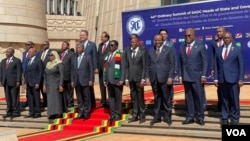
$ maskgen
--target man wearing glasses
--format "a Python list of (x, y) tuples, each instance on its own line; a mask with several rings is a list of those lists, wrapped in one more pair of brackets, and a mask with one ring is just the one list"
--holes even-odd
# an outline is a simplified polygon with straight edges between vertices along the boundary
[(193, 28), (190, 28), (186, 29), (185, 39), (185, 43), (182, 44), (180, 48), (180, 66), (179, 73), (180, 79), (179, 77), (180, 84), (184, 85), (185, 92), (186, 110), (186, 120), (182, 123), (185, 124), (189, 124), (194, 123), (194, 119), (196, 115), (196, 121), (199, 125), (203, 125), (205, 124), (204, 119), (204, 111), (203, 107), (204, 97), (204, 85), (206, 81), (206, 77), (208, 65), (207, 60), (207, 51), (204, 44), (200, 41), (195, 40), (195, 31)]

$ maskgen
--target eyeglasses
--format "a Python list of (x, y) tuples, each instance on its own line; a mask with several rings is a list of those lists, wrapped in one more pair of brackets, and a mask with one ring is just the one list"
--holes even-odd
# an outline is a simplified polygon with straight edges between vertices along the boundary
[(116, 46), (114, 44), (110, 44), (111, 47)]
[(188, 35), (185, 35), (185, 37), (189, 37), (190, 39), (191, 35), (190, 34), (186, 34)]
[(49, 54), (49, 56), (54, 56), (54, 54)]
[(43, 44), (43, 46), (46, 46), (48, 44)]

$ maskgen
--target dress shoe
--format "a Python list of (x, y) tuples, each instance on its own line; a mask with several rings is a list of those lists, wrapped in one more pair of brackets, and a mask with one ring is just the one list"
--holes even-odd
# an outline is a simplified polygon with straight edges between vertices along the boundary
[(84, 117), (83, 115), (83, 120), (88, 120), (90, 118), (89, 115), (85, 115)]
[(221, 123), (221, 125), (229, 125), (229, 122), (226, 120), (222, 120)]
[(37, 114), (33, 116), (33, 118), (37, 118), (41, 117), (41, 114)]
[(7, 114), (2, 116), (4, 118), (11, 117), (13, 115), (11, 114)]
[(197, 120), (197, 124), (202, 125), (202, 126), (206, 124), (205, 123), (204, 120)]
[(128, 122), (129, 123), (138, 121), (138, 118), (133, 117), (129, 119)]
[(22, 104), (22, 107), (27, 107), (28, 105), (28, 103), (26, 102)]
[(190, 124), (194, 123), (194, 119), (188, 119), (182, 122), (183, 125)]
[(154, 119), (149, 123), (151, 124), (160, 123), (161, 121), (161, 119)]
[(24, 118), (32, 118), (34, 116), (32, 115), (28, 115), (24, 116)]
[(14, 114), (13, 113), (12, 118), (19, 117), (21, 115), (19, 114)]
[(164, 119), (163, 122), (167, 123), (169, 126), (172, 125), (172, 120), (170, 119)]
[(147, 120), (145, 118), (141, 118), (139, 121), (139, 124), (141, 124), (145, 122)]
[(47, 103), (42, 103), (40, 106), (44, 108), (47, 107)]

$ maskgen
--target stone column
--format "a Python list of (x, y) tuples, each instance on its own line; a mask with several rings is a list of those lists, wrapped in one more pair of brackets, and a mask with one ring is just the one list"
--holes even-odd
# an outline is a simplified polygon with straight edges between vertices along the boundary
[(65, 4), (65, 0), (61, 0), (60, 7), (60, 14), (63, 15), (64, 15), (64, 10)]
[(73, 5), (73, 16), (76, 16), (77, 14), (77, 9), (76, 11), (77, 5), (77, 0), (73, 0), (74, 4)]
[(46, 0), (46, 10), (47, 14), (50, 14), (50, 0)]
[(58, 1), (57, 0), (53, 0), (52, 5), (52, 12), (55, 16), (56, 15), (58, 14), (57, 9), (57, 5)]
[(69, 15), (70, 15), (70, 4), (71, 0), (67, 0), (66, 10), (66, 14)]

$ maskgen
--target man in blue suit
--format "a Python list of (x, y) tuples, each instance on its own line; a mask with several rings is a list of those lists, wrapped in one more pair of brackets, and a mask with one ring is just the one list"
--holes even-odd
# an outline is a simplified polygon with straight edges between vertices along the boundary
[[(82, 30), (80, 33), (80, 38), (81, 42), (84, 46), (84, 49), (85, 55), (90, 55), (92, 60), (93, 64), (94, 73), (96, 74), (98, 73), (97, 62), (97, 48), (95, 43), (91, 41), (88, 40), (88, 31), (86, 30)], [(95, 108), (96, 104), (95, 100), (94, 87), (92, 86), (90, 86), (90, 90), (91, 102), (91, 107), (94, 108)]]
[(186, 110), (187, 116), (186, 114), (186, 119), (183, 123), (183, 124), (187, 124), (194, 123), (194, 119), (196, 115), (196, 122), (201, 125), (205, 125), (204, 118), (204, 111), (203, 107), (204, 99), (204, 92), (205, 92), (203, 84), (206, 82), (206, 76), (208, 67), (207, 58), (207, 51), (204, 44), (202, 42), (195, 40), (195, 30), (192, 28), (188, 28), (187, 30), (186, 28), (185, 39), (185, 43), (182, 44), (180, 48), (180, 67), (179, 72), (180, 80), (180, 84), (184, 84), (185, 94)]
[(163, 43), (163, 37), (159, 34), (154, 36), (154, 41), (155, 47), (151, 48), (148, 54), (147, 64), (146, 77), (146, 82), (148, 85), (151, 84), (154, 95), (154, 114), (155, 112), (154, 118), (151, 122), (151, 124), (161, 122), (161, 108), (164, 110), (163, 121), (167, 123), (169, 126), (173, 123), (171, 118), (172, 114), (172, 96), (169, 87), (173, 83), (174, 71), (175, 61), (174, 54), (172, 48), (164, 46)]
[(230, 113), (230, 108), (229, 103), (231, 104), (232, 108), (231, 126), (232, 125), (237, 125), (239, 122), (240, 114), (240, 110), (239, 97), (240, 89), (243, 85), (244, 75), (244, 61), (243, 57), (242, 48), (238, 46), (234, 43), (232, 41), (232, 37), (231, 33), (227, 32), (226, 32), (223, 37), (224, 42), (224, 46), (220, 48), (217, 48), (215, 56), (215, 86), (219, 87), (220, 91), (222, 95), (222, 115), (221, 124), (226, 125), (230, 123), (228, 121)]

